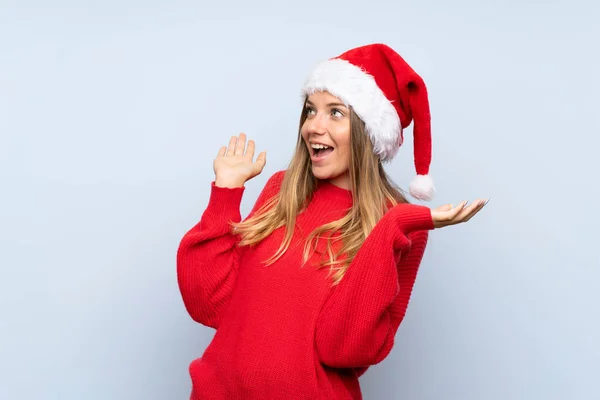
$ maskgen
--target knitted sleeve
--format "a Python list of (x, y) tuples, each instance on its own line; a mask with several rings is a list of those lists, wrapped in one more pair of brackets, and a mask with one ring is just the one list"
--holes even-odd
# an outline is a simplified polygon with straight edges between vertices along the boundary
[(434, 229), (430, 209), (424, 206), (408, 204), (400, 204), (388, 211), (370, 233), (352, 261), (344, 277), (334, 289), (322, 309), (317, 320), (315, 331), (315, 345), (319, 359), (323, 364), (336, 368), (355, 368), (360, 376), (368, 366), (381, 362), (391, 351), (397, 329), (404, 316), (416, 274), (426, 245), (428, 230)]
[[(213, 180), (208, 205), (198, 223), (183, 236), (177, 251), (177, 276), (179, 288), (185, 306), (192, 319), (206, 326), (217, 328), (230, 301), (237, 274), (239, 262), (238, 253), (239, 236), (232, 233), (228, 222), (241, 222), (240, 205), (245, 187), (235, 188), (218, 187)], [(279, 171), (270, 177), (247, 218), (251, 217), (267, 200), (278, 193), (284, 171)]]
[[(391, 325), (389, 349), (387, 352), (391, 351), (395, 335), (405, 315), (416, 279), (417, 273), (423, 257), (427, 243), (429, 233), (426, 229), (419, 231), (415, 231), (408, 235), (411, 245), (409, 252), (402, 256), (397, 264), (399, 287), (399, 292), (388, 309), (390, 317), (390, 325)], [(365, 373), (368, 367), (361, 367), (356, 369), (357, 376), (359, 377)], [(385, 359), (385, 354), (381, 356)]]

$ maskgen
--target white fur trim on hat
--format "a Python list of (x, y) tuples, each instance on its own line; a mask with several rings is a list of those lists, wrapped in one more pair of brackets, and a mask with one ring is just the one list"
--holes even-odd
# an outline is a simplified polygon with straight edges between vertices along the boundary
[(409, 191), (412, 196), (418, 199), (426, 201), (430, 201), (433, 197), (435, 193), (435, 189), (434, 185), (433, 180), (429, 175), (416, 175), (413, 179), (410, 184)]
[(345, 60), (339, 59), (330, 59), (319, 64), (312, 72), (306, 81), (302, 89), (302, 95), (307, 96), (319, 91), (327, 91), (344, 102), (347, 106), (351, 106), (358, 116), (364, 121), (366, 129), (372, 141), (375, 153), (379, 155), (382, 162), (391, 160), (396, 154), (401, 143), (401, 129), (400, 120), (396, 110), (379, 87), (373, 77), (358, 67)]

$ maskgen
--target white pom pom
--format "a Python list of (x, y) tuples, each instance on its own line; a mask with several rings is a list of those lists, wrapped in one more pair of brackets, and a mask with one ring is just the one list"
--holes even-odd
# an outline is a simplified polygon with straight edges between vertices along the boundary
[(432, 178), (428, 175), (418, 175), (411, 181), (409, 191), (412, 196), (420, 200), (429, 201), (432, 199), (435, 193), (435, 189)]

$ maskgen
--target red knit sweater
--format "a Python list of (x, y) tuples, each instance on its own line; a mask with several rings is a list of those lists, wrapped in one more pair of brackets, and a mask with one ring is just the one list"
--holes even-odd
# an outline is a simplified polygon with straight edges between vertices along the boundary
[[(298, 215), (293, 239), (289, 249), (276, 263), (266, 267), (261, 262), (274, 254), (283, 239), (284, 227), (280, 228), (254, 247), (237, 247), (238, 236), (231, 233), (226, 221), (241, 221), (240, 206), (244, 188), (219, 188), (212, 181), (208, 205), (199, 222), (182, 238), (177, 255), (178, 283), (186, 309), (195, 321), (216, 329), (214, 337), (200, 358), (193, 361), (189, 367), (192, 383), (191, 400), (280, 399), (362, 399), (358, 378), (371, 365), (381, 362), (392, 349), (396, 332), (405, 314), (417, 272), (433, 222), (428, 207), (402, 203), (388, 211), (368, 236), (339, 284), (332, 287), (327, 267), (318, 270), (309, 264), (301, 268), (304, 239), (316, 227), (342, 217), (352, 205), (352, 193), (321, 180), (308, 208)], [(280, 171), (270, 177), (252, 210), (249, 217), (270, 197), (278, 193), (284, 172)], [(319, 242), (319, 251), (325, 250), (325, 239)], [(316, 261), (321, 257), (317, 254), (311, 260)]]

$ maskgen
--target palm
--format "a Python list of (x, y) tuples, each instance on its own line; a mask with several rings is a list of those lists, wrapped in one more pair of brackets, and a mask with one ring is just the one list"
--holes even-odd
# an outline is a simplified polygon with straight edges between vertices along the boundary
[(252, 158), (247, 155), (235, 155), (229, 156), (222, 157), (215, 159), (214, 164), (214, 168), (216, 174), (234, 171), (241, 176), (248, 177), (256, 175), (257, 165), (253, 163)]
[(435, 228), (439, 228), (451, 225), (467, 222), (485, 206), (489, 200), (478, 199), (468, 206), (466, 201), (461, 202), (458, 206), (454, 207), (448, 204), (444, 205), (432, 210), (431, 213)]
[(255, 142), (249, 139), (246, 149), (246, 135), (242, 132), (239, 137), (232, 136), (228, 147), (222, 146), (219, 151), (217, 156), (213, 163), (213, 167), (216, 177), (216, 181), (227, 186), (240, 186), (249, 180), (261, 173), (266, 163), (266, 153), (262, 151), (254, 162)]

